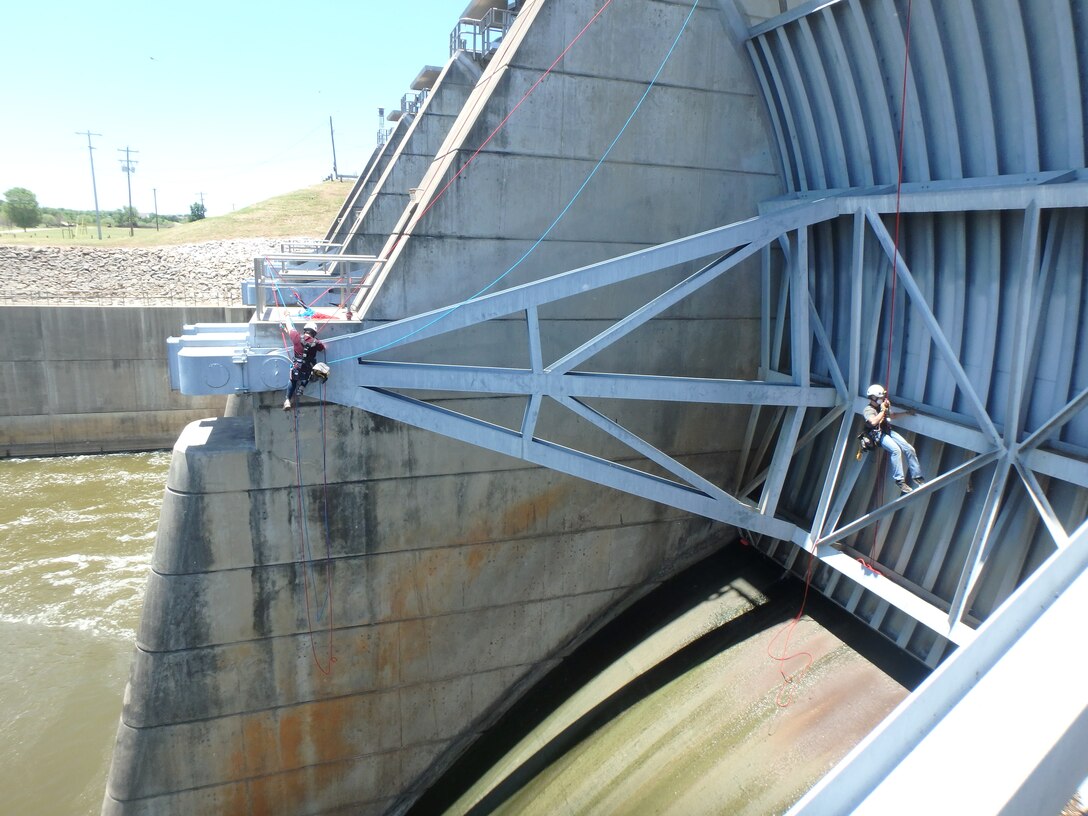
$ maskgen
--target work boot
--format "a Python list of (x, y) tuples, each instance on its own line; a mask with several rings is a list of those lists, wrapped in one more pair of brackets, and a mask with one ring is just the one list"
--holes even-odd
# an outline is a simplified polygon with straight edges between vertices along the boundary
[(913, 489), (903, 481), (901, 480), (896, 482), (897, 485), (901, 493), (906, 494), (913, 492)]
[(925, 483), (925, 479), (920, 476), (912, 479), (914, 487), (918, 488), (922, 487)]
[(287, 411), (291, 409), (291, 403), (290, 399), (286, 399), (284, 402), (283, 407), (283, 411)]

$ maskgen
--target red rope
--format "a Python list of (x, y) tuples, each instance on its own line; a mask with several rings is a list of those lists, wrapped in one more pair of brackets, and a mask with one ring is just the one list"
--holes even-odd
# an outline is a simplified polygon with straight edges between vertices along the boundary
[(889, 336), (885, 380), (885, 387), (890, 393), (892, 348), (894, 341), (895, 309), (897, 282), (897, 270), (899, 251), (901, 211), (901, 192), (903, 177), (907, 83), (909, 72), (909, 54), (912, 0), (908, 0), (905, 28), (904, 66), (901, 93), (900, 127), (898, 151), (898, 170), (893, 255), (892, 284), (889, 326)]
[[(607, 0), (602, 6), (566, 46), (543, 73), (536, 80), (501, 121), (472, 154), (468, 160), (431, 200), (416, 218), (417, 222), (433, 208), (453, 184), (472, 163), (483, 150), (498, 133), (526, 100), (549, 75), (563, 58), (611, 4), (614, 0)], [(385, 260), (389, 257), (399, 244), (402, 234), (394, 241)], [(351, 295), (353, 300), (359, 290), (357, 290)]]
[[(782, 680), (774, 702), (780, 708), (787, 708), (792, 702), (796, 687), (814, 661), (813, 655), (807, 651), (789, 652), (789, 643), (794, 630), (802, 618), (806, 604), (816, 561), (816, 557), (810, 553), (804, 581), (804, 588), (801, 605), (795, 617), (774, 635), (767, 647), (767, 654), (773, 660), (779, 663), (779, 672)], [(783, 664), (797, 658), (805, 658), (805, 663), (801, 668), (791, 674), (787, 674)], [(785, 638), (780, 655), (772, 654), (772, 647), (785, 632)]]
[[(776, 696), (776, 704), (783, 709), (791, 704), (796, 686), (815, 660), (810, 652), (804, 651), (789, 654), (789, 641), (804, 612), (816, 560), (814, 554), (809, 554), (809, 561), (804, 580), (804, 589), (801, 606), (794, 618), (774, 635), (767, 648), (768, 655), (780, 664), (779, 672), (782, 678), (782, 683)], [(905, 26), (904, 68), (902, 81), (895, 222), (891, 296), (890, 303), (889, 333), (885, 379), (885, 389), (890, 392), (892, 351), (894, 342), (895, 308), (900, 232), (901, 208), (901, 192), (903, 177), (907, 81), (909, 73), (909, 53), (912, 0), (907, 0), (907, 12)], [(791, 674), (786, 673), (782, 664), (799, 657), (805, 658), (805, 663), (801, 669)], [(864, 570), (880, 577), (881, 573), (861, 556), (857, 560)], [(780, 656), (773, 654), (771, 650), (784, 632), (785, 638)], [(874, 526), (874, 546), (879, 525), (878, 521)], [(883, 480), (879, 486), (881, 502), (883, 497)], [(741, 543), (748, 544), (743, 538)]]
[(317, 652), (311, 612), (311, 601), (309, 587), (310, 560), (307, 556), (305, 508), (301, 462), (301, 451), (299, 427), (297, 410), (293, 411), (297, 486), (296, 486), (298, 510), (300, 526), (300, 550), (299, 565), (302, 583), (303, 583), (308, 634), (314, 663), (323, 675), (330, 675), (335, 658), (332, 653), (331, 579), (331, 562), (326, 559), (326, 579), (330, 600), (328, 612), (330, 625), (328, 630), (326, 664), (322, 664)]
[(435, 197), (431, 200), (417, 218), (421, 219), (439, 201), (450, 187), (505, 125), (517, 110), (553, 70), (563, 58), (585, 33), (597, 20), (614, 0), (607, 0), (604, 4), (585, 25), (526, 92), (474, 152), (469, 159), (442, 188)]
[(857, 557), (856, 559), (865, 571), (872, 573), (878, 577), (879, 577), (883, 574), (862, 557)]
[[(907, 12), (905, 26), (904, 66), (901, 90), (901, 102), (898, 153), (898, 169), (893, 250), (892, 282), (889, 313), (889, 331), (885, 375), (885, 393), (891, 393), (891, 366), (894, 337), (896, 297), (898, 276), (897, 271), (899, 252), (901, 216), (901, 192), (903, 177), (907, 83), (909, 74), (909, 54), (912, 0), (907, 0)], [(878, 483), (877, 504), (884, 504), (884, 482), (881, 478)], [(878, 520), (873, 527), (873, 548), (875, 548), (880, 523)], [(881, 472), (884, 465), (884, 456), (881, 450)]]

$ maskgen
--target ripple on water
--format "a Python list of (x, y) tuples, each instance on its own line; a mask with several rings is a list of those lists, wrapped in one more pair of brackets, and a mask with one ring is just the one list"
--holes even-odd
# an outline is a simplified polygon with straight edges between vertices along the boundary
[(132, 639), (138, 622), (170, 457), (169, 452), (4, 460), (0, 464), (0, 490), (7, 499), (0, 511), (0, 542), (6, 559), (0, 570), (0, 622), (69, 628), (100, 635)]

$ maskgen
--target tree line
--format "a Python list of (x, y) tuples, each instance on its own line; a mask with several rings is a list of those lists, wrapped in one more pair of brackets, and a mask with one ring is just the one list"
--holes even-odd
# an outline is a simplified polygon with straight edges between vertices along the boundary
[[(15, 187), (5, 191), (3, 205), (0, 209), (0, 219), (5, 225), (25, 229), (40, 227), (59, 227), (83, 223), (89, 225), (96, 224), (96, 215), (94, 211), (59, 208), (41, 207), (34, 192), (25, 188)], [(150, 227), (156, 224), (156, 214), (141, 214), (133, 208), (126, 207), (115, 210), (98, 212), (104, 226), (121, 226)], [(189, 215), (157, 214), (158, 222), (176, 223), (199, 220), (205, 217), (205, 206), (198, 201), (191, 206)]]

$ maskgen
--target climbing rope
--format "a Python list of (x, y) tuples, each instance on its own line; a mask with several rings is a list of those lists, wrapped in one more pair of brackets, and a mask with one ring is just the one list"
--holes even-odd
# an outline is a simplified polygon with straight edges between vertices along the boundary
[[(559, 224), (598, 172), (641, 108), (677, 48), (680, 38), (687, 29), (700, 1), (695, 0), (664, 58), (633, 109), (607, 148), (570, 199), (540, 236), (520, 257), (503, 272), (474, 294), (442, 311), (431, 320), (404, 335), (366, 352), (362, 355), (355, 354), (329, 361), (330, 365), (384, 351), (424, 331), (468, 303), (484, 295), (510, 274), (527, 259)], [(609, 0), (568, 46), (530, 90), (530, 93), (554, 67), (560, 59), (610, 4)], [(472, 159), (484, 148), (482, 144), (474, 154)], [(504, 124), (512, 114), (513, 109), (500, 125)], [(454, 179), (439, 193), (444, 193)], [(493, 133), (484, 144), (492, 138)], [(437, 201), (437, 197), (429, 207)]]
[[(416, 219), (418, 221), (430, 211), (491, 141), (505, 126), (512, 116), (549, 75), (563, 58), (601, 16), (606, 9), (612, 4), (613, 0), (607, 0), (604, 4), (571, 40), (562, 51), (521, 97), (518, 101), (471, 155), (467, 161), (430, 201)], [(390, 254), (399, 242), (400, 235), (390, 249)], [(359, 290), (351, 294), (353, 299)]]
[(322, 445), (322, 487), (323, 527), (325, 547), (325, 559), (327, 568), (326, 577), (326, 592), (322, 607), (318, 611), (318, 621), (328, 609), (330, 631), (332, 627), (332, 583), (331, 576), (332, 548), (329, 519), (327, 436), (326, 410), (327, 402), (325, 393), (326, 387), (326, 381), (321, 381), (321, 405), (320, 418)]
[[(421, 219), (437, 203), (491, 141), (505, 126), (513, 115), (536, 89), (552, 72), (557, 65), (586, 32), (601, 16), (614, 0), (607, 0), (604, 4), (571, 40), (562, 51), (522, 96), (501, 121), (489, 134), (454, 175), (429, 202), (417, 219)], [(311, 307), (333, 288), (329, 288), (315, 296), (306, 307)], [(356, 296), (362, 285), (360, 282), (360, 288), (351, 293), (350, 297), (345, 299), (348, 303)], [(331, 365), (343, 360), (332, 360)], [(329, 316), (325, 322), (333, 317)], [(341, 308), (345, 305), (342, 301)]]
[(505, 125), (513, 115), (542, 82), (547, 78), (558, 64), (611, 4), (614, 0), (607, 0), (602, 6), (575, 36), (542, 74), (537, 79), (473, 153), (467, 161), (428, 204), (420, 214), (419, 219), (428, 213), (444, 195), (447, 191)]
[[(896, 200), (893, 243), (893, 263), (891, 273), (891, 288), (889, 308), (889, 324), (885, 374), (884, 379), (886, 392), (891, 394), (891, 367), (895, 333), (896, 309), (897, 273), (900, 239), (901, 211), (901, 191), (903, 179), (906, 104), (909, 70), (909, 58), (912, 0), (908, 0), (905, 23), (904, 46), (904, 64), (901, 88), (901, 104), (899, 126)], [(869, 552), (875, 552), (881, 522), (877, 520), (873, 526), (873, 536)], [(876, 505), (884, 504), (884, 479), (878, 479)], [(880, 471), (883, 472), (886, 454), (880, 447)]]
[[(778, 663), (781, 682), (775, 698), (776, 705), (780, 708), (788, 708), (793, 700), (797, 687), (814, 661), (813, 655), (807, 651), (789, 652), (790, 640), (804, 613), (817, 559), (814, 554), (807, 553), (808, 562), (804, 579), (802, 599), (799, 610), (793, 618), (773, 636), (767, 647), (767, 653), (770, 658)], [(801, 668), (791, 673), (786, 673), (785, 664), (799, 658), (805, 659)], [(776, 642), (785, 634), (781, 654), (776, 654), (772, 651)]]
[(325, 559), (326, 598), (329, 608), (325, 664), (318, 655), (314, 627), (313, 602), (310, 591), (310, 581), (314, 580), (314, 595), (318, 594), (314, 575), (312, 554), (309, 543), (308, 524), (306, 520), (299, 422), (299, 412), (293, 410), (294, 424), (297, 506), (300, 524), (299, 535), (300, 542), (298, 567), (301, 572), (305, 603), (308, 636), (314, 663), (322, 674), (329, 675), (335, 662), (332, 647), (332, 636), (333, 624), (331, 612), (331, 595), (332, 591), (331, 558)]
[(900, 128), (898, 150), (898, 170), (893, 251), (892, 284), (890, 305), (889, 334), (885, 379), (885, 387), (890, 393), (892, 348), (894, 342), (895, 306), (900, 235), (901, 205), (901, 192), (903, 177), (907, 84), (909, 72), (909, 58), (912, 0), (908, 0), (905, 27), (904, 65), (901, 92)]
[[(331, 539), (329, 528), (327, 462), (327, 437), (326, 432), (324, 383), (322, 383), (321, 414), (324, 532), (326, 550), (325, 563), (325, 593), (315, 616), (312, 612), (313, 602), (310, 590), (312, 581), (314, 598), (320, 595), (317, 586), (315, 563), (311, 545), (306, 510), (299, 411), (292, 409), (295, 462), (295, 483), (297, 510), (299, 521), (299, 556), (297, 567), (301, 574), (304, 594), (308, 635), (314, 663), (322, 674), (329, 675), (336, 660), (332, 647), (333, 631), (332, 598), (333, 589)], [(314, 617), (319, 623), (324, 616), (328, 621), (325, 663), (318, 655), (314, 626)], [(289, 335), (281, 331), (285, 349), (293, 351)], [(301, 398), (303, 392), (299, 390), (296, 398)]]
[[(815, 554), (808, 553), (808, 564), (804, 578), (804, 588), (800, 607), (793, 619), (775, 634), (767, 648), (768, 655), (780, 664), (781, 685), (776, 695), (776, 704), (781, 708), (788, 707), (793, 699), (796, 687), (813, 662), (811, 653), (804, 651), (789, 654), (789, 642), (794, 630), (803, 616), (816, 561)], [(895, 306), (900, 235), (901, 203), (901, 192), (903, 177), (907, 83), (909, 74), (909, 56), (912, 0), (907, 0), (904, 41), (904, 61), (899, 128), (896, 205), (893, 250), (892, 283), (889, 311), (889, 329), (885, 376), (885, 389), (890, 392), (892, 350), (894, 341), (895, 319)], [(787, 675), (783, 664), (797, 658), (805, 658), (805, 664), (797, 671)], [(863, 557), (856, 557), (857, 561), (865, 572), (881, 577), (882, 573)], [(772, 654), (773, 645), (785, 634), (781, 655)], [(880, 521), (874, 524), (872, 551), (875, 550)], [(883, 479), (878, 482), (878, 503), (883, 504)]]

